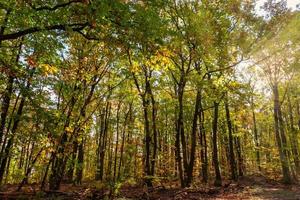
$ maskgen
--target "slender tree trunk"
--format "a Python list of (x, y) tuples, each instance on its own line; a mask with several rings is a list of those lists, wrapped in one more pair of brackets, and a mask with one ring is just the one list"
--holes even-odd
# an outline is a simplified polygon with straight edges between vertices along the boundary
[(275, 83), (273, 86), (274, 106), (274, 118), (275, 134), (277, 142), (281, 163), (283, 178), (283, 182), (288, 184), (292, 182), (290, 167), (287, 151), (287, 147), (284, 129), (282, 126), (283, 124), (281, 112), (281, 107), (279, 99), (278, 85)]
[(23, 186), (23, 185), (28, 183), (29, 176), (31, 172), (34, 165), (38, 159), (44, 149), (41, 149), (37, 154), (36, 156), (29, 167), (28, 167), (26, 171), (25, 176), (22, 180), (18, 187), (17, 191), (20, 191)]
[[(26, 172), (27, 171), (29, 167), (31, 162), (32, 162), (32, 159), (35, 147), (35, 141), (29, 142), (32, 140), (31, 137), (31, 135), (28, 143), (29, 144), (28, 147), (28, 153), (26, 157), (27, 157), (25, 165), (25, 174)], [(38, 126), (38, 125), (39, 124), (35, 125)], [(38, 121), (37, 123), (39, 123)], [(29, 149), (30, 147), (30, 151)]]
[(193, 177), (193, 171), (195, 159), (196, 145), (196, 138), (197, 132), (198, 118), (201, 100), (201, 90), (199, 89), (197, 89), (197, 93), (196, 97), (194, 114), (193, 119), (192, 131), (191, 138), (191, 145), (190, 156), (190, 160), (188, 165), (187, 174), (186, 187), (189, 187), (191, 184)]
[(115, 181), (116, 180), (117, 164), (118, 149), (119, 141), (119, 123), (120, 119), (118, 118), (120, 118), (119, 114), (120, 114), (121, 103), (119, 102), (117, 110), (117, 118), (116, 127), (117, 125), (116, 132), (117, 132), (116, 139), (115, 152), (114, 159), (115, 157), (114, 162), (113, 180)]
[[(184, 181), (183, 177), (182, 162), (181, 151), (180, 138), (180, 134), (178, 120), (175, 122), (176, 135), (175, 136), (175, 151), (176, 161), (177, 165), (175, 165), (175, 176), (177, 175), (177, 171), (179, 172), (179, 176), (181, 184), (181, 187), (184, 187)], [(177, 110), (176, 108), (175, 110)], [(177, 118), (178, 119), (178, 115)]]
[(158, 137), (158, 133), (156, 124), (157, 108), (157, 104), (154, 98), (154, 96), (151, 89), (150, 82), (149, 84), (149, 94), (151, 98), (152, 110), (152, 123), (153, 141), (153, 151), (151, 163), (151, 176), (154, 176), (155, 174), (155, 168), (157, 153)]
[(293, 112), (292, 105), (290, 97), (290, 94), (288, 94), (288, 101), (289, 119), (290, 123), (291, 139), (290, 138), (292, 148), (293, 158), (296, 170), (296, 174), (299, 175), (300, 173), (300, 167), (299, 150), (298, 135), (294, 125), (294, 117)]
[(12, 75), (11, 74), (8, 78), (8, 81), (6, 89), (3, 95), (3, 98), (1, 108), (1, 113), (0, 136), (0, 148), (2, 144), (2, 142), (3, 136), (6, 123), (6, 119), (8, 114), (8, 109), (10, 104), (10, 100), (13, 89), (13, 85), (14, 79)]
[(75, 182), (78, 186), (79, 185), (82, 183), (83, 172), (84, 158), (84, 142), (82, 138), (78, 146), (78, 163), (76, 169), (76, 177)]
[(215, 180), (214, 185), (217, 186), (221, 186), (222, 184), (222, 180), (220, 170), (218, 154), (217, 136), (218, 122), (218, 110), (219, 104), (216, 102), (214, 102), (214, 114), (212, 127), (212, 140), (213, 150), (212, 154), (214, 167), (215, 171)]
[(73, 148), (71, 156), (69, 165), (68, 168), (69, 166), (67, 173), (67, 182), (71, 183), (73, 182), (74, 168), (76, 160), (76, 157), (78, 149), (78, 143), (76, 139), (75, 140), (73, 143)]
[[(126, 129), (128, 121), (129, 121), (130, 124), (130, 120), (128, 120), (128, 115), (130, 119), (131, 118), (132, 112), (132, 101), (129, 106), (128, 112), (126, 113), (124, 122), (123, 126), (122, 135), (122, 141), (120, 150), (120, 154), (118, 170), (117, 178), (119, 181), (121, 174), (121, 169), (123, 162), (124, 147), (125, 143), (125, 136), (126, 138), (125, 132), (126, 134)], [(130, 125), (128, 126), (131, 128), (133, 128)]]
[[(10, 152), (13, 145), (14, 138), (15, 136), (15, 132), (16, 132), (20, 121), (24, 106), (25, 106), (26, 96), (27, 95), (23, 94), (15, 117), (14, 120), (13, 126), (11, 130), (12, 135), (9, 139), (4, 149), (3, 159), (1, 160), (0, 171), (0, 183), (2, 182), (5, 171), (5, 167), (6, 167)], [(27, 84), (25, 90), (28, 90), (30, 87), (31, 83), (28, 79)], [(30, 76), (31, 78), (33, 74), (33, 71)], [(5, 145), (4, 143), (3, 145)]]
[(126, 160), (122, 158), (123, 171), (124, 177), (127, 177), (132, 174), (132, 171), (136, 172), (136, 170), (132, 170), (132, 167), (130, 166), (134, 165), (135, 166), (136, 157), (134, 156), (136, 155), (135, 148), (136, 146), (133, 145), (134, 138), (133, 137), (133, 133), (135, 117), (134, 116), (133, 102), (131, 102), (129, 110), (128, 128), (127, 132), (127, 136), (124, 136), (126, 139), (127, 144), (133, 148), (125, 148), (125, 151), (128, 156), (131, 159), (126, 159)]
[(200, 149), (201, 167), (201, 171), (202, 179), (204, 183), (207, 183), (208, 179), (208, 161), (207, 148), (207, 144), (206, 133), (204, 125), (205, 117), (201, 101), (200, 103), (199, 118), (200, 125), (199, 128), (199, 134), (201, 149)]
[(111, 108), (110, 103), (111, 102), (107, 101), (105, 109), (103, 109), (103, 110), (100, 117), (100, 131), (98, 140), (97, 153), (97, 163), (95, 180), (103, 180), (104, 167), (105, 149), (106, 151), (107, 138), (108, 126), (110, 115), (110, 110)]
[(45, 188), (46, 181), (47, 179), (48, 173), (50, 166), (53, 161), (53, 154), (51, 154), (49, 161), (46, 167), (44, 175), (42, 180), (41, 183), (40, 189), (43, 191)]
[(59, 190), (62, 179), (64, 174), (65, 168), (65, 164), (66, 162), (64, 153), (65, 151), (65, 144), (67, 141), (67, 135), (66, 131), (64, 131), (59, 143), (60, 143), (57, 151), (52, 154), (54, 154), (54, 158), (52, 164), (51, 172), (49, 180), (49, 186), (50, 190)]
[[(59, 190), (61, 182), (63, 178), (65, 170), (66, 164), (65, 145), (68, 140), (68, 136), (67, 129), (69, 127), (71, 115), (74, 107), (77, 100), (74, 95), (71, 97), (70, 104), (69, 109), (68, 109), (65, 123), (63, 132), (60, 138), (59, 139), (57, 148), (55, 152), (53, 152), (53, 159), (50, 177), (49, 180), (49, 186), (50, 190)], [(78, 89), (76, 85), (74, 88), (74, 92)]]
[(227, 93), (224, 101), (226, 116), (227, 123), (228, 129), (228, 136), (229, 142), (228, 140), (229, 148), (229, 159), (230, 164), (231, 178), (232, 180), (236, 180), (238, 179), (237, 174), (237, 169), (235, 157), (234, 150), (234, 144), (232, 132), (232, 122), (231, 122), (229, 106), (228, 101), (228, 95)]
[(240, 137), (235, 137), (234, 140), (235, 138), (235, 143), (237, 152), (238, 164), (238, 174), (241, 178), (244, 174), (244, 165), (243, 161), (242, 152), (241, 146)]
[[(14, 77), (13, 72), (14, 71), (10, 71), (8, 76), (7, 85), (3, 95), (2, 106), (1, 104), (0, 124), (0, 144), (1, 150), (0, 159), (0, 163), (1, 163), (4, 156), (2, 155), (6, 142), (6, 137), (4, 141), (3, 140), (4, 132), (10, 104), (11, 96), (13, 92)], [(11, 12), (12, 11), (7, 11), (7, 12), (5, 16), (3, 26), (0, 27), (0, 35), (3, 34), (6, 27), (6, 24), (8, 20), (8, 17)], [(22, 50), (23, 41), (23, 37), (20, 42), (18, 47), (18, 51), (15, 62), (18, 64)], [(29, 79), (31, 79), (35, 70), (32, 70), (30, 73), (29, 78), (27, 81), (26, 89), (29, 89), (31, 81)], [(8, 133), (9, 128), (10, 130), (10, 126), (9, 124), (6, 131)], [(14, 107), (13, 111), (16, 108)], [(0, 44), (2, 43), (0, 40)], [(18, 99), (19, 95), (17, 98)], [(16, 107), (16, 102), (15, 105)], [(1, 179), (0, 182), (1, 184)]]
[(144, 118), (145, 136), (145, 147), (146, 145), (145, 154), (145, 173), (147, 177), (146, 176), (145, 181), (148, 187), (152, 187), (152, 182), (150, 177), (148, 176), (151, 176), (151, 172), (150, 159), (151, 151), (150, 147), (151, 143), (151, 139), (150, 126), (148, 109), (149, 105), (149, 100), (144, 97), (143, 102)]
[(27, 152), (25, 152), (26, 150), (24, 146), (26, 145), (23, 143), (21, 149), (19, 160), (18, 167), (21, 169), (23, 167), (25, 156), (23, 155)]
[(113, 145), (113, 133), (114, 132), (110, 131), (108, 137), (108, 145), (106, 150), (108, 151), (107, 158), (107, 166), (105, 174), (106, 176), (105, 180), (108, 181), (112, 181), (113, 179), (112, 174), (113, 176), (113, 148), (114, 150)]
[[(183, 96), (185, 84), (184, 80), (184, 77), (181, 77), (181, 80), (178, 86), (178, 112), (177, 127), (177, 131), (180, 137), (180, 139), (182, 150), (183, 171), (183, 175), (181, 181), (181, 187), (183, 187), (183, 188), (187, 186), (188, 174), (188, 169), (189, 167), (187, 155), (187, 147), (184, 129), (183, 108)], [(180, 150), (179, 153), (181, 153)]]
[(298, 124), (298, 128), (300, 131), (300, 100), (298, 100), (296, 108), (297, 112), (298, 119), (298, 123), (296, 124)]
[(252, 113), (253, 127), (254, 138), (255, 144), (256, 160), (257, 166), (259, 171), (261, 172), (260, 156), (259, 145), (258, 133), (257, 126), (256, 117), (254, 107), (254, 100), (252, 95), (251, 100), (251, 109)]
[(98, 128), (96, 134), (97, 139), (96, 142), (97, 147), (96, 154), (96, 165), (95, 180), (101, 180), (100, 168), (101, 168), (100, 162), (101, 158), (102, 141), (104, 136), (104, 123), (105, 109), (104, 109), (100, 111), (100, 115), (98, 116), (97, 117), (97, 122), (99, 127)]

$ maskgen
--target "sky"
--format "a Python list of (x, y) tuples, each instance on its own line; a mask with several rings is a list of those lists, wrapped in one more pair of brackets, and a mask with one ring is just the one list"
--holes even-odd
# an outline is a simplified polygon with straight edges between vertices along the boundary
[[(247, 82), (251, 79), (255, 85), (255, 88), (264, 95), (270, 96), (270, 93), (263, 89), (266, 87), (264, 87), (265, 83), (263, 82), (266, 80), (260, 78), (256, 76), (258, 75), (253, 75), (253, 73), (249, 73), (247, 70), (248, 66), (253, 65), (253, 63), (250, 59), (250, 61), (246, 61), (241, 63), (237, 68), (237, 71), (238, 75), (242, 82)], [(264, 15), (264, 12), (259, 8), (268, 0), (257, 0), (256, 10), (257, 14), (262, 15)], [(300, 0), (287, 0), (287, 6), (293, 10), (297, 9), (296, 8), (296, 5), (300, 4)], [(280, 0), (276, 0), (278, 1)]]
[[(300, 4), (300, 0), (287, 0), (287, 3), (288, 7), (293, 9), (293, 11), (296, 7), (296, 5)], [(261, 11), (259, 11), (261, 6), (265, 3), (264, 2), (268, 1), (266, 0), (257, 0), (257, 5), (256, 9), (258, 10), (258, 13), (261, 13)]]
[(294, 8), (295, 8), (297, 4), (300, 4), (300, 0), (287, 0), (288, 6)]

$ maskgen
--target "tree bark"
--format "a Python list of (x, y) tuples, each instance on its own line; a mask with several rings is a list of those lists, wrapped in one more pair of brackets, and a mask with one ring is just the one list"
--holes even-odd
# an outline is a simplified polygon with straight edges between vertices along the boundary
[(287, 148), (286, 138), (283, 125), (283, 121), (281, 113), (281, 107), (279, 98), (278, 85), (275, 83), (273, 86), (274, 109), (274, 120), (275, 134), (277, 142), (278, 149), (280, 157), (281, 164), (283, 177), (283, 182), (287, 184), (291, 183), (292, 181), (288, 156), (288, 152)]
[(78, 163), (76, 169), (76, 176), (75, 183), (78, 185), (82, 184), (83, 171), (84, 159), (84, 143), (83, 138), (82, 138), (78, 146)]
[(260, 156), (259, 145), (258, 133), (257, 126), (256, 117), (254, 107), (254, 100), (252, 95), (251, 100), (251, 109), (252, 113), (253, 127), (254, 138), (255, 144), (256, 160), (257, 166), (259, 171), (261, 172)]
[(229, 142), (228, 140), (229, 148), (229, 159), (230, 164), (231, 178), (232, 180), (236, 180), (238, 179), (237, 174), (237, 169), (235, 157), (234, 151), (234, 147), (233, 143), (234, 143), (233, 139), (232, 130), (232, 122), (231, 122), (229, 106), (228, 101), (228, 94), (226, 94), (226, 96), (224, 100), (225, 109), (227, 125), (228, 129), (228, 136)]
[(214, 185), (217, 186), (221, 186), (222, 184), (222, 180), (220, 170), (218, 154), (217, 136), (218, 122), (218, 110), (219, 104), (216, 102), (214, 102), (214, 112), (212, 128), (212, 134), (213, 150), (212, 154), (214, 167), (215, 171), (215, 178)]
[(196, 99), (195, 104), (193, 120), (191, 138), (191, 142), (190, 159), (188, 165), (187, 173), (187, 177), (186, 181), (185, 186), (188, 187), (190, 186), (193, 178), (193, 172), (195, 159), (196, 145), (196, 141), (197, 129), (199, 112), (201, 100), (201, 90), (199, 89), (197, 89)]
[[(7, 143), (4, 149), (4, 154), (1, 154), (2, 158), (0, 166), (0, 184), (1, 184), (5, 172), (5, 168), (7, 164), (10, 152), (13, 145), (14, 140), (16, 131), (17, 131), (18, 126), (21, 119), (21, 118), (27, 95), (23, 92), (22, 97), (20, 103), (15, 117), (14, 118), (14, 122), (11, 131), (12, 134)], [(30, 73), (29, 77), (26, 84), (25, 90), (29, 90), (29, 89), (31, 85), (31, 79), (33, 75), (34, 71), (33, 69)], [(5, 144), (6, 143), (3, 143), (3, 148)], [(8, 128), (9, 130), (9, 125)]]
[(8, 111), (10, 103), (11, 95), (13, 90), (13, 86), (14, 78), (11, 74), (8, 78), (8, 81), (7, 86), (3, 95), (3, 97), (1, 109), (1, 113), (0, 136), (0, 148), (2, 145), (2, 141), (5, 127), (6, 123), (6, 119), (8, 114)]
[(116, 124), (117, 122), (116, 127), (117, 125), (116, 132), (117, 132), (116, 137), (115, 151), (114, 160), (114, 166), (113, 177), (114, 181), (116, 180), (117, 168), (117, 162), (118, 158), (117, 160), (118, 153), (119, 137), (119, 126), (120, 116), (121, 102), (119, 102), (117, 110), (117, 119)]
[(98, 180), (103, 180), (104, 166), (105, 151), (107, 142), (108, 122), (109, 124), (110, 112), (111, 106), (109, 102), (110, 101), (107, 101), (106, 106), (103, 113), (102, 112), (101, 118), (100, 131), (97, 150), (98, 155), (97, 158), (97, 166), (95, 179)]
[(71, 156), (69, 163), (67, 174), (66, 177), (67, 175), (67, 182), (71, 183), (73, 182), (74, 168), (76, 160), (77, 153), (78, 149), (78, 143), (76, 139), (73, 143), (73, 148)]
[(292, 105), (290, 97), (290, 95), (288, 92), (288, 102), (289, 118), (290, 124), (291, 140), (290, 138), (292, 148), (293, 158), (296, 170), (296, 174), (299, 175), (300, 173), (300, 164), (299, 153), (299, 149), (298, 136), (297, 131), (295, 128), (294, 121), (294, 117), (293, 112)]
[(205, 118), (204, 112), (201, 101), (200, 100), (199, 117), (199, 124), (200, 122), (199, 130), (200, 146), (201, 146), (200, 148), (201, 168), (202, 179), (204, 183), (207, 183), (208, 179), (208, 163), (207, 146), (206, 131), (204, 126)]

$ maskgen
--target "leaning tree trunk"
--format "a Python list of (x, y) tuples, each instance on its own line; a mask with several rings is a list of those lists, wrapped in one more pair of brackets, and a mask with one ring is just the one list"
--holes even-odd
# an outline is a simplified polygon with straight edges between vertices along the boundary
[(11, 96), (13, 88), (13, 85), (14, 79), (12, 75), (11, 74), (8, 78), (8, 81), (7, 86), (3, 95), (3, 97), (1, 109), (1, 114), (0, 131), (0, 148), (2, 144), (2, 140), (6, 123), (7, 113), (8, 115), (8, 110), (10, 103)]
[[(69, 127), (71, 115), (76, 102), (77, 101), (74, 95), (73, 94), (70, 101), (70, 105), (68, 110), (63, 132), (60, 138), (59, 139), (57, 148), (55, 152), (53, 152), (53, 158), (52, 162), (51, 173), (49, 179), (49, 186), (50, 190), (59, 190), (61, 182), (63, 178), (65, 170), (66, 164), (67, 159), (66, 158), (65, 152), (66, 144), (68, 140), (68, 134), (66, 129)], [(74, 86), (74, 91), (76, 91), (78, 86)]]
[[(9, 107), (12, 93), (13, 93), (14, 76), (12, 71), (10, 71), (8, 76), (7, 85), (3, 95), (2, 103), (1, 107), (0, 122), (0, 147), (2, 150), (5, 144), (4, 142), (2, 145), (2, 140), (3, 138), (6, 121), (8, 114)], [(16, 57), (16, 64), (18, 64), (20, 57), (22, 49), (23, 41), (23, 37), (18, 47), (18, 53)], [(29, 89), (30, 85), (30, 83), (29, 79), (31, 79), (35, 70), (32, 70), (30, 74), (30, 76), (27, 83), (26, 89)], [(2, 26), (0, 29), (0, 35), (3, 34), (5, 27), (6, 26)], [(8, 19), (8, 14), (9, 16), (10, 11), (8, 12), (4, 20), (4, 23), (6, 23)], [(1, 155), (0, 162), (1, 162), (3, 156)], [(0, 40), (0, 44), (2, 43)]]
[[(16, 115), (15, 114), (13, 125), (11, 131), (11, 137), (9, 138), (7, 143), (5, 147), (4, 145), (6, 144), (4, 142), (2, 148), (4, 150), (3, 155), (1, 151), (1, 155), (0, 174), (0, 183), (2, 182), (5, 171), (5, 167), (10, 164), (7, 162), (9, 161), (10, 153), (13, 146), (14, 138), (15, 138), (15, 134), (17, 130), (23, 112), (23, 108), (24, 108), (27, 95), (24, 93), (23, 93)], [(32, 70), (26, 84), (26, 88), (25, 86), (24, 90), (29, 90), (29, 89), (31, 85), (31, 79), (33, 75), (35, 70)], [(10, 127), (8, 125), (8, 131)]]

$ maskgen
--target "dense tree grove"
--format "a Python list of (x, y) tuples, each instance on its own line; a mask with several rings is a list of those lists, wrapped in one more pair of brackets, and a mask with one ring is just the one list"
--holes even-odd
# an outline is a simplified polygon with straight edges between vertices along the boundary
[(268, 0), (263, 7), (264, 16), (256, 14), (256, 1), (238, 0), (78, 0), (57, 0), (53, 1), (37, 0), (0, 0), (0, 89), (1, 106), (0, 115), (0, 185), (11, 183), (18, 184), (18, 189), (29, 183), (38, 183), (41, 189), (59, 190), (64, 182), (79, 185), (85, 182), (101, 183), (115, 188), (124, 183), (141, 183), (149, 187), (168, 181), (175, 181), (182, 188), (205, 183), (211, 183), (221, 187), (225, 180), (237, 181), (240, 177), (253, 174), (260, 174), (281, 179), (286, 184), (294, 183), (300, 178), (300, 62), (300, 12), (287, 8), (285, 1)]

